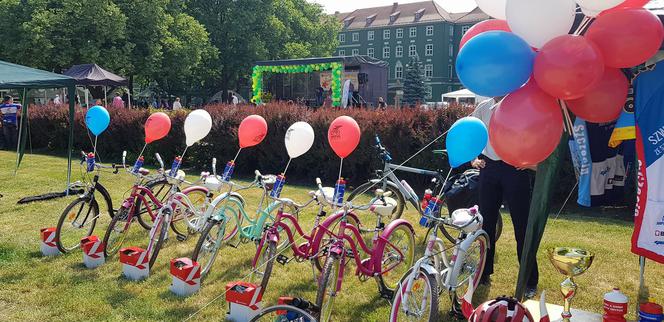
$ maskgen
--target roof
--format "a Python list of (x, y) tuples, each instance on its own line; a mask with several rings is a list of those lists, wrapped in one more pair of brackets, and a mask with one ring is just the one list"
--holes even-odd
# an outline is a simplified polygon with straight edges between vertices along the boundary
[(477, 8), (467, 13), (449, 13), (435, 2), (435, 0), (403, 4), (396, 2), (389, 6), (385, 6), (359, 9), (350, 12), (334, 14), (344, 24), (344, 28), (348, 30), (375, 27), (381, 27), (419, 23), (427, 23), (439, 21), (445, 21), (455, 23), (466, 23), (482, 21), (491, 18)]
[(484, 97), (476, 94), (472, 92), (468, 89), (462, 89), (460, 90), (459, 90), (443, 94), (442, 97), (445, 98), (452, 98), (456, 99), (461, 98), (475, 98), (477, 99), (486, 98)]
[(75, 65), (63, 73), (63, 74), (71, 77), (75, 79), (78, 85), (96, 86), (124, 86), (128, 85), (128, 81), (124, 78), (106, 70), (95, 64), (84, 64), (80, 65)]
[(353, 56), (337, 56), (333, 57), (311, 58), (292, 59), (267, 61), (259, 61), (255, 63), (258, 66), (273, 66), (296, 65), (315, 64), (336, 62), (340, 62), (347, 66), (357, 66), (363, 64), (367, 64), (381, 66), (388, 66), (387, 62), (367, 56), (359, 55)]
[(71, 78), (66, 76), (24, 66), (2, 61), (0, 61), (0, 88), (4, 89), (27, 88), (62, 88), (74, 85), (75, 81)]

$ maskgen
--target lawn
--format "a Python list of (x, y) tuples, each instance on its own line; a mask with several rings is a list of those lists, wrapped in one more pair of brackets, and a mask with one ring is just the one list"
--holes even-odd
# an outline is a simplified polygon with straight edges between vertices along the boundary
[[(0, 152), (0, 250), (0, 320), (33, 321), (50, 319), (71, 321), (92, 320), (182, 320), (190, 317), (194, 320), (222, 320), (227, 309), (223, 293), (225, 284), (249, 275), (255, 244), (242, 244), (236, 248), (226, 247), (199, 293), (187, 298), (175, 297), (168, 289), (171, 281), (167, 264), (170, 258), (190, 256), (197, 238), (178, 243), (173, 237), (166, 243), (149, 278), (141, 282), (130, 282), (121, 277), (121, 268), (116, 256), (100, 268), (89, 270), (83, 266), (81, 252), (45, 259), (39, 252), (39, 228), (55, 226), (63, 208), (72, 199), (66, 198), (18, 206), (15, 201), (24, 196), (64, 190), (66, 159), (51, 156), (27, 155), (19, 172), (14, 176), (14, 153)], [(540, 290), (547, 290), (549, 302), (562, 303), (557, 286), (563, 280), (546, 259), (545, 249), (555, 246), (578, 246), (597, 253), (595, 262), (588, 272), (575, 280), (581, 287), (572, 307), (598, 312), (602, 311), (602, 295), (616, 285), (630, 298), (630, 313), (633, 319), (638, 288), (638, 257), (630, 253), (631, 222), (617, 219), (599, 210), (582, 214), (565, 214), (549, 221), (538, 257), (540, 268)], [(346, 277), (343, 290), (337, 301), (335, 321), (386, 321), (390, 307), (388, 302), (380, 298), (373, 280), (362, 283), (352, 275)], [(475, 302), (513, 292), (518, 271), (514, 238), (508, 215), (504, 215), (505, 228), (497, 246), (496, 270), (491, 288), (481, 287), (476, 294)], [(279, 296), (300, 296), (310, 300), (315, 298), (316, 289), (310, 264), (293, 262), (284, 266), (277, 264), (263, 303), (273, 304)], [(103, 173), (101, 182), (109, 188), (116, 206), (133, 182), (133, 176)], [(664, 266), (648, 262), (646, 280), (651, 296), (664, 301)], [(286, 186), (282, 195), (301, 201), (305, 201), (309, 187)], [(244, 193), (252, 212), (258, 203), (259, 190)], [(144, 247), (148, 236), (135, 225), (136, 246)], [(413, 223), (418, 223), (416, 214), (411, 208), (404, 217)], [(440, 306), (443, 313), (450, 307), (447, 297), (442, 296)], [(418, 244), (422, 241), (425, 232), (415, 224)], [(303, 216), (306, 228), (314, 218), (311, 211)], [(77, 166), (74, 170), (74, 180), (80, 176)], [(329, 185), (335, 178), (323, 178)], [(261, 169), (268, 173), (277, 169)], [(95, 234), (103, 234), (98, 227)]]

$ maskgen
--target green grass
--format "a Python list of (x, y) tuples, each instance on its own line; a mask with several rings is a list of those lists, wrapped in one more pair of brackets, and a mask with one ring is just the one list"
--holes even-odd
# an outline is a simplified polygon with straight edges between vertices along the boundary
[[(72, 321), (91, 320), (182, 320), (197, 312), (192, 320), (222, 320), (227, 309), (223, 294), (226, 283), (240, 279), (249, 274), (255, 248), (254, 244), (242, 244), (236, 249), (226, 247), (199, 293), (187, 298), (177, 298), (168, 289), (171, 281), (168, 270), (169, 258), (190, 256), (196, 238), (180, 243), (171, 238), (160, 254), (151, 276), (143, 282), (130, 282), (121, 277), (121, 268), (116, 256), (97, 270), (84, 269), (80, 252), (52, 258), (43, 258), (39, 251), (39, 228), (56, 226), (58, 218), (71, 197), (25, 205), (15, 205), (18, 199), (25, 196), (64, 190), (66, 159), (28, 154), (18, 174), (13, 176), (14, 153), (0, 152), (0, 213), (0, 320), (34, 321), (49, 318)], [(558, 286), (563, 279), (549, 263), (544, 250), (554, 246), (578, 246), (597, 253), (595, 262), (588, 272), (575, 280), (581, 287), (572, 307), (597, 312), (602, 311), (602, 295), (616, 285), (629, 295), (632, 318), (638, 287), (638, 257), (630, 253), (631, 222), (605, 218), (602, 213), (589, 216), (567, 215), (549, 221), (538, 257), (540, 268), (540, 290), (547, 289), (549, 302), (561, 303)], [(345, 279), (342, 292), (337, 301), (335, 321), (386, 321), (390, 309), (387, 301), (380, 299), (374, 281), (362, 283), (350, 273)], [(508, 215), (504, 215), (505, 229), (499, 242), (495, 274), (491, 288), (481, 287), (476, 294), (476, 303), (502, 294), (513, 294), (518, 270), (514, 238)], [(300, 296), (313, 301), (316, 291), (310, 264), (292, 262), (285, 266), (277, 265), (263, 303), (274, 304), (279, 296)], [(646, 279), (651, 295), (664, 301), (664, 266), (648, 262)], [(132, 176), (104, 174), (101, 181), (108, 187), (116, 205), (132, 184)], [(286, 186), (283, 195), (304, 202), (309, 187)], [(415, 224), (418, 244), (423, 239), (424, 231), (418, 227), (416, 213), (410, 209), (404, 217)], [(253, 190), (243, 194), (247, 199), (250, 211), (255, 210), (260, 192)], [(136, 246), (144, 247), (147, 239), (135, 224)], [(448, 297), (442, 296), (440, 306), (444, 317), (449, 306)], [(308, 229), (313, 218), (310, 211), (304, 218)], [(95, 234), (103, 234), (99, 227)], [(78, 168), (73, 178), (78, 179)], [(333, 178), (324, 178), (329, 184)]]

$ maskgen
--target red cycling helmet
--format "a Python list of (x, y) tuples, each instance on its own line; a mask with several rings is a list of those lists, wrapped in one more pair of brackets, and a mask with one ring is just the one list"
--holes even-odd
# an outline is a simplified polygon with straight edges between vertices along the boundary
[(509, 297), (499, 297), (494, 300), (487, 301), (475, 309), (469, 319), (470, 322), (533, 322), (535, 321), (527, 309), (520, 302), (513, 298)]

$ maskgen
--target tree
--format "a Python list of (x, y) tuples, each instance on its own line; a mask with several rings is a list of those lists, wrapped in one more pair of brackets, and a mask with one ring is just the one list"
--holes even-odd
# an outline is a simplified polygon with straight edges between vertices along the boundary
[(403, 98), (404, 104), (408, 104), (411, 105), (425, 102), (426, 92), (427, 92), (424, 80), (425, 79), (421, 63), (417, 55), (412, 58), (406, 68), (404, 79), (404, 93)]

